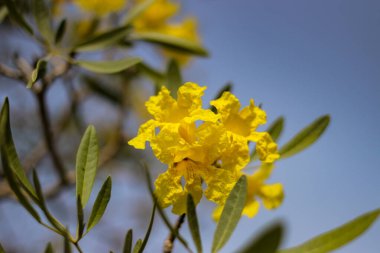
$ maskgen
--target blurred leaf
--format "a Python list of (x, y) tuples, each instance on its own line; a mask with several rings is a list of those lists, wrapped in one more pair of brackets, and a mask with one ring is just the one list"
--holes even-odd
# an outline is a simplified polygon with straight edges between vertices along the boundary
[(53, 41), (53, 37), (54, 35), (51, 22), (51, 17), (49, 9), (47, 5), (44, 0), (32, 0), (32, 9), (35, 20), (40, 33), (45, 40), (50, 43)]
[(83, 136), (77, 153), (76, 164), (76, 196), (80, 196), (83, 208), (85, 207), (87, 203), (91, 193), (96, 174), (98, 163), (98, 151), (99, 153), (98, 143), (96, 135), (96, 131), (93, 125), (89, 125)]
[(64, 35), (66, 31), (67, 20), (65, 19), (63, 19), (59, 24), (58, 28), (55, 34), (54, 39), (55, 44), (59, 44), (64, 36)]
[(64, 239), (64, 253), (72, 253), (72, 251), (71, 244), (67, 236), (65, 236)]
[(8, 98), (6, 98), (2, 107), (0, 118), (0, 136), (2, 136), (0, 139), (1, 152), (3, 157), (6, 157), (6, 161), (10, 169), (15, 175), (22, 186), (32, 198), (37, 198), (37, 196), (32, 185), (31, 184), (28, 179), (23, 168), (22, 167), (17, 154), (15, 146), (13, 140), (12, 133), (10, 125), (9, 110), (9, 103)]
[(140, 239), (138, 239), (133, 249), (133, 253), (138, 253), (140, 249), (142, 244), (142, 240)]
[[(0, 25), (8, 15), (8, 10), (6, 6), (2, 6), (1, 8), (0, 6)], [(0, 252), (1, 253), (1, 250)]]
[(195, 55), (206, 57), (208, 56), (207, 50), (202, 47), (199, 43), (176, 37), (156, 32), (140, 32), (138, 33), (131, 34), (130, 39), (138, 41), (143, 41), (156, 44), (172, 49)]
[(173, 97), (176, 98), (178, 89), (183, 83), (180, 68), (178, 63), (176, 60), (172, 59), (169, 63), (167, 69), (167, 81), (166, 85), (169, 90), (170, 90)]
[(118, 92), (114, 91), (109, 88), (105, 88), (108, 86), (102, 84), (98, 78), (91, 77), (86, 75), (87, 76), (83, 76), (82, 80), (88, 85), (90, 89), (101, 96), (118, 105), (121, 105), (123, 101), (122, 95)]
[(134, 4), (132, 8), (129, 10), (128, 10), (126, 15), (123, 19), (123, 23), (126, 25), (130, 25), (133, 20), (144, 12), (155, 0), (147, 0), (143, 2), (138, 4)]
[(82, 202), (80, 196), (77, 196), (77, 200), (76, 205), (77, 203), (77, 240), (79, 240), (83, 235), (85, 225), (84, 222), (84, 216)]
[(66, 228), (51, 214), (47, 208), (47, 207), (43, 194), (39, 179), (36, 170), (33, 170), (33, 181), (35, 186), (36, 192), (38, 198), (38, 202), (36, 202), (41, 209), (52, 226), (57, 229), (57, 233), (62, 234), (60, 235), (64, 236), (68, 233), (66, 233)]
[(0, 253), (5, 253), (5, 251), (0, 242)]
[[(280, 116), (282, 117), (279, 117), (270, 125), (266, 131), (267, 132), (271, 135), (272, 139), (276, 142), (281, 135), (283, 130), (284, 124), (284, 117)], [(251, 158), (252, 160), (256, 160), (258, 157), (256, 153), (256, 149), (254, 148), (251, 154)]]
[(147, 231), (138, 252), (141, 253), (142, 253), (149, 239), (149, 238), (153, 224), (154, 220), (155, 212), (156, 208), (156, 204), (154, 204), (153, 207), (151, 215), (150, 220)]
[(191, 234), (198, 253), (202, 253), (202, 244), (201, 239), (198, 222), (196, 211), (196, 208), (192, 197), (190, 193), (187, 196), (187, 218)]
[(368, 229), (380, 215), (380, 209), (376, 209), (376, 210), (366, 213), (337, 228), (316, 237), (298, 246), (292, 248), (279, 251), (279, 253), (321, 253), (330, 252), (339, 248), (347, 244), (353, 240), (358, 237)]
[(247, 181), (246, 176), (242, 175), (239, 179), (230, 193), (227, 199), (224, 207), (219, 221), (216, 228), (212, 245), (212, 252), (218, 252), (224, 245), (228, 240), (232, 234), (238, 223), (241, 217), (241, 214), (245, 205), (247, 193)]
[(107, 178), (100, 190), (94, 204), (90, 217), (88, 221), (87, 231), (85, 232), (88, 232), (99, 222), (103, 215), (105, 211), (111, 196), (112, 182), (111, 177), (107, 177)]
[(44, 253), (54, 253), (54, 251), (51, 243), (49, 242), (46, 247)]
[(162, 73), (156, 70), (150, 66), (143, 62), (139, 62), (141, 63), (137, 64), (137, 67), (141, 72), (154, 81), (159, 83), (163, 83), (165, 79), (165, 75)]
[(250, 253), (254, 252), (261, 253), (275, 253), (278, 249), (280, 245), (282, 238), (284, 229), (282, 223), (278, 223), (273, 225), (260, 234), (259, 236), (252, 240), (252, 242), (248, 243), (248, 245), (238, 252), (241, 253)]
[[(224, 92), (231, 91), (233, 86), (233, 84), (232, 83), (228, 83), (222, 87), (214, 98), (214, 100), (216, 100), (220, 98), (223, 94)], [(215, 113), (217, 113), (217, 109), (213, 106), (210, 106), (210, 109)]]
[(124, 243), (123, 252), (124, 253), (131, 253), (132, 251), (132, 247), (133, 233), (132, 229), (129, 229), (126, 235)]
[(33, 84), (40, 79), (43, 78), (46, 73), (47, 65), (47, 61), (44, 59), (39, 59), (36, 65), (36, 67), (32, 72), (31, 78), (28, 83), (27, 86), (27, 88), (32, 88)]
[[(180, 235), (178, 230), (174, 229), (165, 213), (159, 205), (156, 205), (157, 210), (165, 224), (167, 226), (171, 233), (175, 235), (182, 244), (187, 250), (191, 251), (185, 239)], [(157, 203), (156, 197), (153, 190), (151, 183), (151, 177), (148, 169), (146, 165), (144, 163), (143, 166), (145, 171), (146, 179), (149, 191), (151, 196), (154, 203)]]
[(77, 64), (86, 69), (94, 72), (99, 73), (110, 74), (120, 72), (129, 68), (139, 63), (141, 60), (140, 58), (132, 57), (128, 57), (123, 59), (111, 61), (93, 61), (77, 60), (76, 63)]
[(26, 31), (31, 35), (33, 35), (33, 31), (32, 29), (22, 16), (17, 9), (13, 0), (4, 0), (4, 2), (8, 10), (9, 14), (10, 17), (19, 25)]
[(81, 43), (74, 47), (74, 51), (80, 52), (85, 51), (91, 51), (103, 49), (107, 47), (115, 44), (119, 41), (121, 40), (130, 32), (127, 26), (123, 26), (111, 30), (101, 34), (95, 36)]
[(322, 135), (329, 124), (330, 120), (330, 116), (328, 114), (317, 119), (309, 125), (302, 130), (294, 137), (282, 147), (279, 151), (281, 158), (286, 158), (294, 155), (302, 151), (308, 147), (316, 141)]

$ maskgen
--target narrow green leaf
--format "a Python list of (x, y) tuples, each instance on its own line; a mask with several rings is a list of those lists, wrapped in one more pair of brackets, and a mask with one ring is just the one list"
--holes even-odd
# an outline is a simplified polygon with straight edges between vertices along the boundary
[(129, 229), (126, 235), (124, 243), (123, 252), (124, 253), (131, 253), (132, 251), (132, 247), (133, 233), (132, 229)]
[(44, 0), (33, 0), (32, 3), (32, 9), (34, 17), (36, 21), (37, 26), (42, 36), (47, 42), (51, 43), (53, 39), (53, 31), (51, 21), (51, 17), (49, 9), (47, 5)]
[(128, 57), (123, 59), (111, 61), (93, 61), (77, 60), (75, 63), (84, 68), (91, 71), (98, 73), (110, 74), (120, 72), (129, 68), (141, 62), (141, 58), (132, 57)]
[[(273, 141), (277, 141), (278, 139), (281, 135), (283, 130), (284, 124), (284, 117), (280, 116), (282, 117), (277, 118), (268, 128), (266, 131), (267, 132), (270, 134), (273, 140)], [(252, 153), (251, 154), (251, 159), (256, 160), (258, 157), (256, 153), (256, 149), (253, 149)]]
[[(1, 8), (0, 6), (0, 25), (8, 15), (8, 10), (6, 6), (2, 6)], [(0, 252), (1, 253), (1, 250)]]
[(150, 220), (147, 231), (144, 238), (138, 251), (140, 253), (142, 253), (149, 239), (149, 238), (153, 224), (154, 220), (155, 212), (156, 208), (156, 204), (153, 205), (152, 213), (150, 219)]
[(37, 212), (29, 202), (27, 198), (23, 193), (20, 188), (19, 185), (16, 181), (15, 175), (13, 173), (10, 166), (9, 167), (9, 162), (4, 150), (3, 145), (1, 148), (1, 157), (4, 174), (8, 182), (10, 187), (16, 196), (20, 203), (28, 212), (33, 217), (40, 223), (41, 219), (38, 213)]
[(202, 47), (199, 43), (168, 35), (156, 32), (141, 32), (137, 33), (131, 34), (130, 38), (131, 40), (148, 42), (169, 48), (187, 53), (205, 57), (209, 56), (207, 50)]
[(41, 59), (37, 61), (36, 67), (32, 72), (31, 78), (29, 81), (27, 85), (27, 88), (32, 88), (33, 84), (40, 79), (43, 78), (46, 72), (47, 66), (47, 62), (45, 59)]
[(5, 253), (5, 251), (0, 242), (0, 253)]
[(71, 244), (67, 236), (65, 236), (64, 239), (64, 253), (72, 253), (72, 251)]
[(347, 244), (358, 237), (368, 229), (375, 221), (380, 215), (380, 209), (376, 209), (376, 210), (368, 212), (335, 229), (320, 235), (298, 246), (292, 248), (278, 251), (281, 253), (321, 253), (330, 252), (339, 248)]
[(77, 231), (77, 240), (79, 240), (82, 238), (85, 226), (84, 221), (84, 215), (82, 203), (80, 196), (77, 196)]
[(247, 244), (247, 246), (243, 249), (237, 252), (242, 253), (275, 253), (278, 249), (280, 245), (282, 238), (284, 229), (282, 223), (278, 223), (273, 225), (260, 234), (260, 235)]
[[(224, 92), (231, 91), (233, 86), (233, 84), (232, 83), (228, 83), (222, 87), (214, 98), (214, 100), (216, 100), (220, 98), (223, 94)], [(217, 113), (217, 109), (213, 106), (210, 106), (210, 109), (215, 113)]]
[(317, 119), (309, 125), (302, 130), (294, 137), (282, 147), (279, 151), (281, 158), (286, 158), (294, 155), (302, 151), (318, 140), (321, 135), (322, 135), (329, 124), (330, 120), (330, 116), (328, 114)]
[(17, 9), (15, 5), (14, 0), (5, 0), (4, 2), (8, 10), (9, 14), (10, 17), (21, 27), (30, 34), (33, 35), (33, 31), (32, 29)]
[(81, 43), (74, 47), (74, 51), (80, 52), (87, 51), (91, 51), (103, 49), (116, 43), (121, 40), (130, 32), (128, 27), (126, 26), (122, 26), (103, 33), (95, 36)]
[[(191, 252), (191, 251), (186, 241), (180, 234), (176, 229), (174, 229), (165, 213), (159, 205), (156, 205), (157, 210), (162, 219), (172, 234), (176, 235), (176, 236), (181, 243), (185, 248)], [(157, 203), (157, 200), (153, 190), (153, 188), (151, 184), (151, 177), (148, 169), (146, 165), (144, 163), (143, 165), (144, 169), (149, 192), (150, 192), (150, 194), (154, 203)]]
[(126, 26), (127, 25), (131, 24), (131, 22), (145, 11), (155, 0), (147, 0), (139, 4), (134, 5), (127, 13), (125, 17), (123, 18), (123, 22)]
[(12, 133), (10, 125), (9, 108), (9, 103), (8, 98), (6, 98), (2, 107), (0, 115), (0, 136), (2, 136), (0, 139), (0, 144), (2, 152), (2, 156), (6, 157), (7, 164), (11, 170), (15, 175), (20, 182), (21, 185), (32, 198), (37, 198), (36, 194), (23, 169), (19, 160), (13, 140)]
[(196, 209), (193, 198), (190, 193), (187, 196), (187, 218), (191, 234), (198, 253), (202, 253), (202, 245), (197, 216), (196, 211)]
[(68, 20), (64, 19), (59, 23), (58, 29), (56, 31), (54, 38), (54, 42), (55, 44), (59, 44), (62, 40), (66, 31), (67, 21)]
[(64, 236), (67, 234), (66, 228), (50, 213), (47, 207), (43, 194), (41, 186), (36, 170), (33, 170), (33, 180), (35, 187), (38, 201), (36, 202), (43, 212), (48, 220), (54, 228), (56, 228), (58, 233)]
[(49, 242), (45, 249), (44, 253), (54, 253), (54, 251), (51, 243)]
[(96, 174), (98, 163), (98, 151), (99, 153), (98, 143), (94, 126), (90, 125), (86, 130), (83, 136), (77, 153), (76, 164), (76, 196), (80, 196), (82, 203), (83, 209), (87, 203), (91, 193)]
[(86, 232), (90, 231), (100, 220), (102, 217), (105, 211), (111, 196), (112, 182), (111, 177), (108, 177), (101, 188), (99, 192), (93, 207), (92, 210), (88, 223), (87, 231)]
[(239, 221), (246, 201), (247, 191), (247, 181), (246, 176), (242, 175), (239, 179), (230, 193), (227, 199), (224, 207), (219, 221), (216, 228), (212, 245), (212, 252), (218, 252), (225, 244), (228, 240), (232, 234)]
[(167, 87), (171, 92), (172, 96), (176, 98), (178, 88), (183, 84), (182, 78), (179, 65), (177, 61), (173, 59), (169, 62), (167, 70), (167, 84), (166, 82)]
[(142, 243), (142, 239), (138, 239), (133, 249), (133, 253), (138, 253), (141, 247)]

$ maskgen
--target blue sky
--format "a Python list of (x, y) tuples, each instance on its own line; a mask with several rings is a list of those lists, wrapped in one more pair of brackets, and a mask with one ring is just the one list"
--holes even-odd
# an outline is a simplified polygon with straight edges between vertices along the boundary
[[(269, 123), (282, 114), (286, 117), (285, 133), (279, 141), (281, 145), (298, 131), (319, 116), (327, 113), (331, 115), (332, 121), (325, 135), (310, 149), (292, 158), (279, 162), (272, 178), (272, 182), (283, 182), (286, 193), (284, 204), (277, 211), (269, 212), (263, 209), (254, 220), (244, 218), (224, 252), (229, 252), (268, 222), (278, 219), (284, 219), (289, 227), (285, 246), (296, 245), (322, 232), (339, 225), (360, 214), (380, 207), (380, 135), (378, 129), (380, 118), (380, 2), (374, 0), (352, 1), (348, 0), (334, 1), (261, 1), (239, 0), (235, 1), (217, 0), (197, 0), (184, 2), (184, 12), (194, 14), (198, 19), (204, 43), (211, 53), (210, 59), (196, 60), (185, 75), (187, 81), (194, 81), (207, 86), (206, 99), (211, 99), (222, 85), (229, 81), (235, 83), (234, 92), (246, 105), (251, 97), (263, 105), (268, 115)], [(380, 223), (378, 222), (361, 238), (337, 252), (379, 252)]]

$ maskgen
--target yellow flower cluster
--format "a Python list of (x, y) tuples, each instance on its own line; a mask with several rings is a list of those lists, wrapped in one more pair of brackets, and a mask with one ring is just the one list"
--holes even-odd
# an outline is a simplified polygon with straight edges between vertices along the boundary
[(96, 15), (98, 16), (102, 16), (107, 14), (121, 10), (125, 5), (126, 4), (126, 0), (114, 0), (110, 1), (98, 0), (73, 0), (73, 2), (79, 6), (82, 9), (86, 11), (91, 12)]
[[(156, 32), (189, 41), (199, 43), (200, 39), (197, 32), (197, 23), (195, 19), (190, 17), (185, 18), (182, 22), (173, 23), (169, 23), (169, 20), (175, 16), (179, 11), (179, 4), (172, 2), (169, 0), (155, 0), (153, 4), (149, 7), (138, 17), (133, 21), (133, 25), (137, 32)], [(177, 60), (180, 64), (186, 64), (190, 59), (188, 55), (171, 50), (164, 50), (163, 52), (168, 58), (172, 58)], [(143, 0), (137, 0), (134, 2), (139, 3), (145, 1)]]
[[(217, 109), (217, 114), (210, 110), (202, 108), (202, 97), (206, 88), (190, 82), (181, 86), (178, 91), (176, 100), (171, 96), (169, 91), (166, 87), (162, 87), (158, 95), (151, 97), (146, 103), (146, 107), (153, 118), (141, 126), (136, 137), (128, 142), (137, 149), (145, 149), (145, 145), (148, 140), (156, 158), (168, 166), (168, 169), (158, 177), (155, 183), (155, 193), (162, 208), (172, 205), (172, 212), (176, 214), (186, 213), (186, 198), (189, 193), (193, 196), (195, 203), (198, 203), (203, 195), (218, 206), (213, 216), (217, 219), (229, 193), (250, 160), (249, 149), (249, 142), (256, 142), (256, 149), (263, 166), (252, 175), (248, 177), (248, 196), (244, 213), (251, 217), (258, 211), (257, 197), (263, 198), (263, 205), (269, 208), (277, 207), (281, 202), (283, 195), (281, 185), (265, 185), (264, 181), (269, 177), (272, 169), (272, 163), (279, 158), (276, 145), (267, 132), (256, 132), (258, 126), (266, 123), (266, 115), (264, 111), (255, 105), (252, 99), (250, 105), (240, 110), (241, 105), (238, 99), (229, 92), (224, 92), (220, 98), (210, 103)], [(201, 186), (204, 181), (205, 187)]]

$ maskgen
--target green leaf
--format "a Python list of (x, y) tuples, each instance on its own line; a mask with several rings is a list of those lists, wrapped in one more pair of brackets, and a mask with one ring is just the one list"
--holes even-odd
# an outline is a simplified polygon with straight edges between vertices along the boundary
[(45, 249), (44, 253), (54, 253), (54, 251), (51, 243), (49, 242)]
[(142, 244), (142, 240), (140, 239), (138, 239), (133, 249), (133, 253), (138, 253), (140, 249)]
[[(0, 6), (0, 25), (8, 15), (8, 10), (6, 6), (2, 6), (1, 8)], [(1, 253), (1, 250), (0, 252)]]
[(187, 196), (187, 218), (191, 234), (198, 253), (202, 253), (202, 244), (201, 239), (198, 222), (196, 211), (196, 209), (193, 198), (190, 193)]
[(67, 236), (65, 236), (64, 239), (64, 253), (72, 253), (72, 251), (71, 244)]
[[(220, 98), (223, 94), (223, 93), (228, 91), (229, 93), (232, 89), (233, 85), (232, 83), (228, 83), (222, 87), (214, 98), (214, 100), (216, 100)], [(215, 113), (217, 113), (217, 109), (213, 106), (210, 106), (210, 109)]]
[(0, 136), (2, 136), (0, 139), (0, 144), (2, 152), (2, 156), (6, 157), (6, 162), (10, 169), (15, 175), (17, 179), (21, 185), (32, 198), (36, 198), (37, 197), (33, 187), (29, 181), (25, 173), (24, 169), (23, 169), (19, 160), (13, 140), (12, 133), (10, 125), (9, 107), (9, 103), (8, 98), (6, 98), (2, 107), (0, 115)]
[(254, 252), (261, 253), (275, 253), (278, 249), (280, 245), (282, 238), (284, 229), (282, 223), (278, 223), (273, 225), (260, 234), (256, 239), (252, 240), (252, 242), (248, 243), (246, 247), (245, 248), (237, 252), (242, 253), (250, 253)]
[(242, 175), (239, 179), (230, 193), (227, 199), (220, 218), (215, 231), (214, 236), (212, 247), (212, 252), (218, 252), (225, 244), (228, 240), (232, 234), (240, 219), (243, 209), (245, 205), (247, 193), (247, 181), (246, 176)]
[(32, 72), (31, 78), (28, 83), (27, 86), (27, 88), (32, 88), (33, 84), (40, 79), (43, 78), (46, 73), (47, 65), (47, 61), (44, 59), (39, 59), (36, 65), (36, 67)]
[(4, 1), (9, 13), (9, 16), (19, 25), (26, 31), (31, 35), (33, 35), (33, 31), (31, 27), (29, 26), (28, 22), (26, 22), (22, 15), (23, 14), (20, 14), (15, 5), (14, 0), (6, 0)]
[(77, 231), (77, 240), (79, 240), (83, 237), (84, 227), (85, 227), (84, 220), (84, 215), (82, 203), (80, 196), (77, 196)]
[(330, 116), (328, 114), (317, 119), (309, 125), (302, 130), (294, 137), (282, 147), (279, 151), (281, 158), (286, 158), (294, 155), (302, 151), (318, 140), (321, 135), (322, 135), (329, 124), (330, 120)]
[(125, 17), (123, 18), (123, 22), (125, 25), (129, 25), (134, 19), (140, 15), (151, 5), (152, 5), (155, 0), (147, 0), (139, 4), (134, 5), (127, 13)]
[(128, 57), (123, 59), (111, 61), (93, 61), (77, 60), (75, 63), (84, 68), (93, 72), (99, 73), (110, 74), (120, 72), (129, 68), (141, 62), (141, 58), (132, 57)]
[(368, 229), (380, 215), (380, 209), (376, 209), (376, 210), (368, 212), (335, 229), (318, 236), (298, 246), (292, 248), (278, 251), (281, 253), (321, 253), (330, 252), (339, 248), (347, 244), (353, 240), (358, 237)]
[(137, 41), (142, 41), (156, 44), (172, 49), (195, 55), (206, 57), (208, 56), (207, 50), (202, 47), (199, 43), (176, 37), (156, 32), (140, 32), (138, 33), (131, 34), (130, 39)]
[(0, 242), (0, 253), (5, 253), (5, 251)]
[(103, 49), (107, 47), (115, 44), (124, 38), (130, 31), (128, 27), (126, 26), (122, 26), (103, 33), (95, 36), (81, 43), (74, 47), (74, 51), (80, 52), (87, 51), (91, 51)]
[(44, 0), (33, 0), (32, 3), (32, 9), (35, 20), (40, 33), (45, 40), (50, 43), (53, 41), (53, 31), (51, 21), (51, 17), (49, 9), (47, 5)]
[[(268, 128), (266, 131), (267, 132), (271, 135), (272, 139), (276, 142), (281, 135), (283, 130), (284, 124), (284, 117), (280, 116), (282, 117), (277, 118)], [(258, 157), (256, 153), (256, 149), (253, 149), (252, 153), (251, 154), (251, 159), (252, 159), (256, 160)]]
[(83, 208), (85, 207), (87, 203), (91, 193), (96, 174), (98, 163), (98, 151), (99, 153), (98, 143), (94, 126), (90, 125), (86, 130), (83, 136), (77, 153), (76, 164), (76, 196), (80, 196)]
[(54, 39), (55, 44), (59, 44), (62, 40), (66, 31), (67, 21), (66, 19), (63, 19), (59, 24), (58, 28), (55, 34)]
[[(168, 228), (172, 234), (176, 236), (183, 246), (190, 251), (191, 251), (185, 239), (180, 235), (178, 230), (174, 229), (165, 213), (159, 205), (156, 205), (158, 212), (164, 222), (164, 223)], [(151, 184), (151, 177), (148, 169), (146, 165), (144, 163), (143, 165), (144, 169), (149, 192), (150, 192), (150, 194), (154, 203), (157, 203), (157, 200), (153, 190), (153, 188)]]
[(148, 241), (150, 235), (154, 220), (155, 212), (156, 208), (156, 204), (153, 205), (152, 213), (150, 219), (150, 220), (147, 231), (140, 247), (138, 251), (140, 253), (142, 253)]
[(123, 249), (123, 253), (131, 253), (132, 251), (132, 247), (133, 233), (132, 229), (129, 229), (125, 237), (124, 245)]
[(88, 232), (99, 222), (103, 215), (105, 211), (111, 196), (112, 182), (111, 177), (107, 177), (107, 178), (100, 190), (96, 199), (89, 219), (88, 222), (87, 232)]
[(63, 236), (66, 236), (67, 232), (65, 227), (50, 213), (47, 207), (43, 194), (39, 179), (36, 170), (33, 170), (33, 180), (35, 187), (38, 201), (36, 202), (43, 212), (48, 220), (55, 229), (56, 227), (57, 231), (55, 231)]
[(168, 89), (170, 90), (173, 97), (176, 98), (178, 88), (183, 84), (182, 78), (179, 65), (177, 61), (173, 59), (169, 62), (167, 70), (167, 82), (166, 84)]

